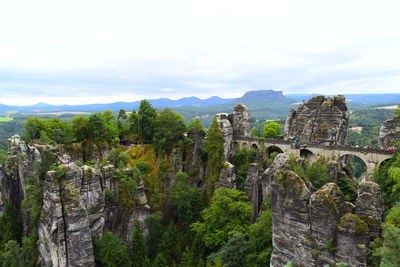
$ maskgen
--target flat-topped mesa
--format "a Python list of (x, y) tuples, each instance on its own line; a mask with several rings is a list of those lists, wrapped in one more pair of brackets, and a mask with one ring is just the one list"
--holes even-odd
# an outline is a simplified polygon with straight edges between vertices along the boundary
[(250, 118), (250, 114), (247, 106), (241, 103), (234, 107), (235, 113), (222, 113), (216, 114), (216, 118), (221, 128), (221, 130), (224, 136), (224, 145), (225, 157), (227, 161), (233, 156), (234, 150), (232, 140), (234, 136), (247, 137), (251, 137)]
[(379, 144), (380, 148), (385, 149), (392, 147), (396, 142), (400, 140), (400, 119), (398, 118), (388, 120), (384, 121), (380, 129), (379, 136)]
[(285, 139), (290, 140), (297, 140), (301, 142), (315, 142), (333, 145), (344, 145), (346, 140), (348, 124), (349, 124), (349, 114), (344, 95), (339, 95), (334, 97), (316, 96), (299, 106), (297, 110), (292, 108), (289, 113), (285, 126)]

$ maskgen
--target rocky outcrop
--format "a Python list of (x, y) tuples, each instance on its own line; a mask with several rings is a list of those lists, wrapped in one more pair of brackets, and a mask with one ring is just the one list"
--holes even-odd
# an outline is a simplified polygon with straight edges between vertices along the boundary
[(285, 154), (277, 156), (271, 167), (263, 175), (264, 184), (272, 190), (267, 190), (272, 196), (273, 244), (274, 248), (271, 258), (271, 266), (284, 266), (287, 262), (292, 261), (294, 266), (322, 266), (326, 265), (335, 266), (340, 263), (345, 263), (349, 266), (367, 266), (368, 243), (376, 236), (382, 217), (382, 204), (379, 186), (371, 182), (360, 183), (357, 200), (354, 205), (344, 200), (344, 195), (335, 183), (329, 183), (317, 190), (305, 179), (290, 170), (288, 158)]
[(233, 127), (231, 122), (229, 119), (229, 114), (227, 113), (220, 113), (216, 115), (216, 118), (220, 126), (221, 130), (223, 134), (224, 146), (224, 153), (225, 159), (228, 159), (232, 157), (234, 153), (232, 150), (233, 150), (233, 142), (232, 144), (233, 136)]
[[(114, 177), (116, 169), (111, 165), (101, 167), (78, 166), (65, 151), (58, 150), (54, 147), (34, 144), (27, 144), (18, 137), (10, 138), (9, 156), (4, 167), (0, 169), (0, 213), (6, 205), (11, 203), (18, 209), (27, 195), (26, 191), (33, 178), (42, 182), (42, 207), (37, 227), (38, 239), (37, 247), (41, 264), (45, 266), (95, 266), (92, 240), (93, 236), (100, 237), (106, 228), (127, 242), (131, 242), (133, 223), (137, 220), (145, 226), (145, 219), (150, 215), (150, 208), (147, 203), (143, 181), (139, 181), (133, 206), (126, 207), (119, 203), (119, 181)], [(57, 169), (43, 173), (39, 171), (42, 163), (46, 158), (44, 150), (48, 158), (49, 153), (53, 155), (55, 162), (52, 167)], [(29, 216), (23, 211), (24, 234), (31, 232), (32, 223)], [(144, 226), (144, 233), (147, 234), (147, 228)]]
[(38, 251), (44, 265), (49, 266), (94, 266), (94, 257), (88, 213), (81, 190), (81, 184), (83, 175), (82, 170), (74, 163), (61, 166), (65, 173), (61, 178), (56, 171), (49, 171), (46, 176), (43, 191), (43, 203), (42, 212), (38, 228), (39, 241)]
[(253, 163), (249, 165), (247, 176), (245, 183), (245, 189), (244, 187), (245, 192), (248, 197), (249, 200), (252, 204), (252, 221), (254, 222), (256, 219), (258, 215), (262, 201), (261, 188), (261, 178), (258, 173), (259, 169), (259, 165), (257, 163)]
[(232, 119), (229, 120), (231, 121), (233, 128), (233, 132), (234, 136), (247, 137), (251, 137), (250, 120), (250, 114), (248, 109), (247, 106), (241, 103), (235, 106), (234, 109), (235, 112), (229, 116), (232, 116)]
[(235, 166), (232, 164), (228, 162), (225, 162), (224, 165), (221, 170), (220, 175), (217, 186), (219, 187), (223, 187), (231, 189), (236, 189), (236, 181)]
[(394, 118), (396, 119), (392, 119), (384, 121), (380, 129), (379, 136), (379, 144), (380, 148), (385, 149), (394, 146), (395, 142), (399, 141), (400, 139), (400, 119), (398, 118)]
[(344, 96), (338, 95), (339, 96), (331, 97), (317, 96), (312, 98), (305, 103), (301, 104), (297, 110), (293, 109), (290, 110), (285, 126), (285, 139), (294, 140), (298, 140), (302, 142), (313, 142), (333, 144), (344, 145), (346, 140), (348, 124), (349, 122), (349, 114)]
[(232, 142), (234, 136), (247, 137), (251, 137), (251, 130), (249, 121), (250, 115), (247, 107), (243, 104), (239, 104), (234, 108), (235, 112), (230, 114), (226, 113), (222, 113), (216, 114), (216, 118), (219, 123), (222, 132), (224, 137), (224, 151), (225, 159), (229, 161), (233, 156), (235, 152), (235, 148)]

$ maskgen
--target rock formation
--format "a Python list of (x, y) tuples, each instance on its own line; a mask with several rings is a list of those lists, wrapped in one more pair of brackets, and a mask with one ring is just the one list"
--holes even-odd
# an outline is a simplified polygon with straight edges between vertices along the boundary
[(400, 119), (396, 118), (384, 121), (380, 129), (379, 136), (379, 144), (380, 148), (385, 149), (393, 146), (395, 142), (400, 140)]
[(346, 140), (349, 118), (349, 114), (344, 96), (338, 95), (339, 96), (331, 97), (317, 96), (312, 98), (305, 103), (301, 104), (297, 110), (293, 109), (290, 110), (285, 126), (285, 139), (294, 140), (298, 140), (302, 142), (318, 142), (331, 144), (344, 145)]
[[(37, 227), (39, 240), (38, 249), (40, 261), (45, 266), (95, 266), (92, 240), (92, 236), (100, 237), (106, 228), (127, 242), (131, 242), (133, 225), (136, 219), (144, 225), (144, 221), (151, 214), (144, 191), (143, 181), (137, 186), (137, 199), (134, 206), (129, 208), (121, 207), (117, 196), (112, 199), (106, 197), (105, 191), (109, 191), (113, 195), (118, 196), (119, 181), (113, 177), (116, 169), (111, 164), (101, 168), (96, 168), (85, 166), (78, 166), (75, 162), (71, 162), (69, 156), (60, 154), (56, 147), (36, 145), (28, 145), (17, 136), (10, 139), (9, 156), (4, 167), (0, 169), (0, 215), (6, 205), (12, 203), (17, 209), (26, 196), (26, 187), (33, 176), (36, 164), (40, 163), (43, 159), (42, 155), (44, 150), (51, 150), (58, 157), (57, 170), (47, 171), (43, 177), (37, 177), (43, 184), (42, 209)], [(29, 224), (28, 216), (23, 215), (25, 233)]]
[(306, 180), (290, 170), (287, 156), (282, 154), (277, 156), (272, 166), (263, 175), (264, 182), (271, 188), (272, 202), (273, 242), (274, 249), (271, 258), (271, 266), (283, 266), (291, 260), (295, 266), (322, 266), (327, 265), (334, 266), (342, 262), (350, 266), (367, 266), (368, 243), (379, 233), (379, 225), (382, 219), (382, 199), (379, 186), (371, 182), (364, 182), (360, 184), (358, 191), (358, 197), (355, 203), (354, 213), (352, 213), (351, 203), (345, 202), (343, 194), (337, 185), (333, 183), (329, 183), (317, 190)]
[(232, 164), (228, 162), (225, 162), (220, 173), (220, 175), (217, 186), (232, 189), (236, 189), (236, 181), (235, 166)]
[(262, 201), (261, 188), (261, 178), (258, 173), (259, 169), (259, 165), (257, 163), (253, 163), (249, 165), (247, 176), (245, 183), (245, 192), (248, 197), (249, 200), (252, 204), (252, 221), (254, 222), (256, 219), (258, 215)]
[(239, 104), (234, 108), (235, 112), (230, 114), (226, 113), (222, 113), (216, 114), (216, 118), (220, 125), (222, 132), (224, 136), (224, 151), (226, 160), (230, 160), (235, 153), (235, 149), (232, 142), (234, 136), (247, 137), (251, 137), (251, 131), (249, 119), (250, 119), (250, 115), (247, 107), (243, 104)]

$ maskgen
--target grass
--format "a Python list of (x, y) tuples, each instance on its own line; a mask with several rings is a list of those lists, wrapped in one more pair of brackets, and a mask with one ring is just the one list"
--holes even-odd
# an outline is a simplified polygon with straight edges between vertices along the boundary
[(6, 122), (11, 121), (14, 119), (11, 117), (0, 117), (0, 122)]

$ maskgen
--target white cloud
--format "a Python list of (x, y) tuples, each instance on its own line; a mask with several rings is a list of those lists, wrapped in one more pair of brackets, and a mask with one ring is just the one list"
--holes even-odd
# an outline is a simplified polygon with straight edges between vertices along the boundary
[[(109, 98), (110, 93), (142, 95), (147, 97), (193, 95), (201, 96), (222, 95), (237, 95), (248, 89), (283, 89), (289, 93), (316, 89), (328, 92), (346, 86), (344, 92), (400, 92), (400, 88), (387, 80), (387, 72), (391, 72), (393, 78), (400, 75), (400, 34), (398, 33), (400, 1), (358, 1), (285, 0), (281, 1), (251, 0), (244, 1), (214, 0), (193, 1), (187, 0), (109, 1), (79, 0), (61, 1), (46, 0), (28, 1), (3, 1), (0, 5), (0, 94), (11, 94), (10, 90), (18, 90), (25, 96), (34, 96), (55, 103), (57, 94), (64, 98), (62, 88), (66, 87), (76, 95), (71, 97), (86, 97), (90, 103), (90, 95)], [(373, 87), (369, 82), (372, 76), (374, 80)], [(0, 102), (13, 100), (4, 97)], [(13, 84), (12, 89), (5, 85)]]

